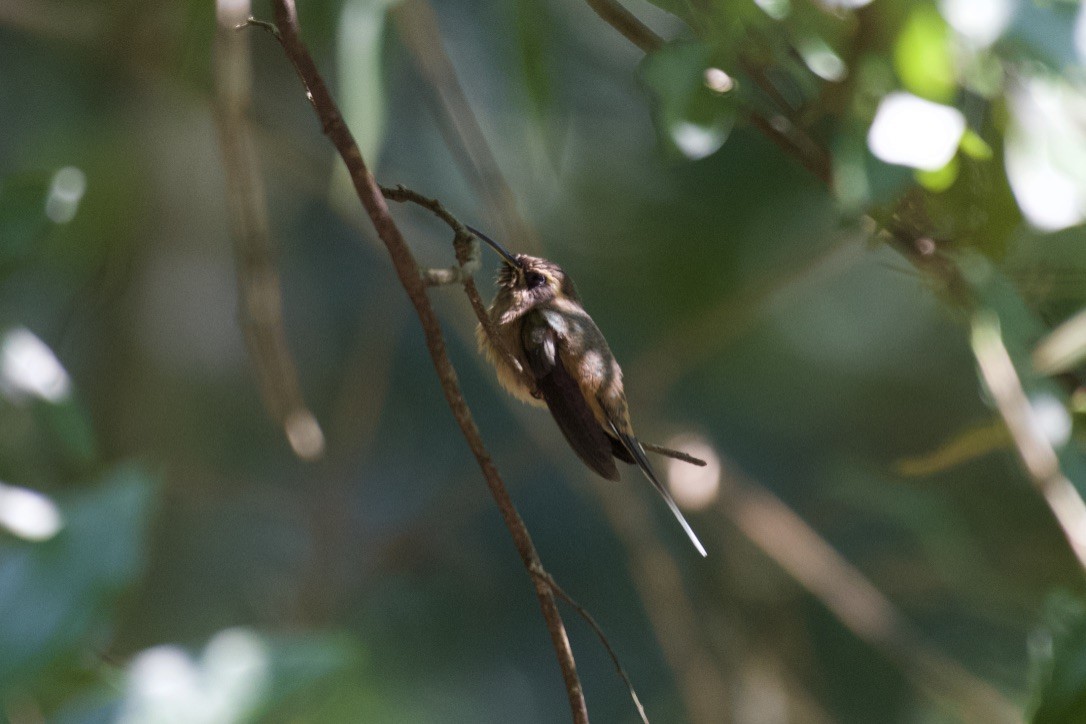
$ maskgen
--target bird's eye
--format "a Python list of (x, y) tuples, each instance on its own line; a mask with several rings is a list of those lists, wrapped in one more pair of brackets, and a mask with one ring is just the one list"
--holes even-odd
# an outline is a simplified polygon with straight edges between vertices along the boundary
[(534, 271), (530, 271), (525, 274), (525, 280), (526, 286), (530, 289), (536, 288), (544, 284), (546, 280), (543, 274)]

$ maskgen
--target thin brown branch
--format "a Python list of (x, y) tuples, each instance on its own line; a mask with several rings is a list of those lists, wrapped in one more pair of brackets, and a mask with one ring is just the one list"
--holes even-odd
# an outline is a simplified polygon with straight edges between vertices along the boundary
[(650, 724), (647, 715), (630, 678), (604, 632), (589, 611), (564, 591), (550, 573), (540, 570), (535, 573), (544, 579), (555, 594), (573, 608), (594, 631), (611, 659), (619, 675), (623, 680), (644, 724)]
[[(734, 703), (729, 695), (734, 689), (729, 663), (714, 655), (700, 615), (688, 591), (680, 568), (659, 535), (653, 510), (644, 498), (608, 481), (594, 478), (590, 482), (610, 525), (627, 551), (630, 574), (639, 593), (664, 658), (672, 672), (688, 719), (694, 724), (726, 724), (734, 719)], [(542, 445), (547, 443), (540, 436), (536, 436)]]
[(454, 243), (457, 259), (457, 264), (446, 268), (428, 269), (421, 273), (427, 286), (440, 286), (467, 281), (480, 267), (480, 251), (478, 242), (468, 229), (451, 214), (444, 207), (438, 200), (426, 197), (402, 185), (394, 187), (380, 187), (385, 199), (402, 203), (410, 202), (426, 208), (452, 228), (455, 234)]
[(282, 311), (282, 294), (269, 227), (265, 191), (247, 117), (251, 99), (252, 70), (248, 35), (235, 32), (237, 25), (245, 23), (249, 10), (247, 3), (220, 2), (218, 6), (218, 26), (214, 42), (215, 114), (223, 157), (238, 284), (240, 322), (263, 402), (272, 418), (281, 426), (295, 454), (306, 460), (318, 459), (324, 452), (325, 443), (322, 429), (303, 399), (294, 362), (287, 342)]
[[(746, 116), (749, 123), (787, 154), (795, 159), (824, 185), (830, 186), (832, 182), (832, 171), (829, 157), (823, 151), (819, 150), (812, 152), (805, 150), (804, 145), (781, 130), (771, 121), (755, 113), (749, 112)], [(787, 119), (782, 118), (786, 123), (791, 124)]]
[(697, 466), (702, 467), (706, 466), (706, 461), (684, 452), (676, 450), (663, 446), (651, 443), (641, 442), (642, 446), (645, 450)]
[[(795, 149), (793, 153), (799, 158), (804, 159), (804, 165), (825, 184), (830, 184), (832, 166), (829, 154), (822, 144), (815, 140), (808, 130), (809, 124), (804, 123), (801, 111), (793, 105), (781, 90), (763, 65), (746, 57), (740, 57), (739, 64), (744, 73), (751, 79), (776, 109), (777, 114), (769, 116), (768, 128), (759, 128), (764, 134), (779, 133), (788, 139)], [(797, 58), (799, 67), (807, 67), (790, 40), (785, 39), (788, 48)], [(756, 125), (760, 125), (764, 119), (753, 117), (757, 114), (752, 114), (751, 122)], [(770, 41), (764, 38), (763, 43), (768, 45)]]
[(469, 228), (448, 212), (438, 200), (427, 197), (400, 184), (395, 187), (380, 187), (386, 199), (401, 202), (411, 202), (429, 210), (448, 225), (455, 232), (454, 245), (458, 266), (447, 269), (429, 270), (423, 276), (427, 284), (452, 283), (458, 281), (462, 284), (477, 319), (495, 348), (502, 351), (511, 367), (517, 369), (520, 364), (497, 330), (487, 311), (472, 276), (479, 266), (479, 242)]
[(664, 40), (624, 7), (615, 0), (586, 0), (587, 4), (605, 21), (644, 52), (651, 53), (663, 46)]
[(506, 489), (500, 474), (490, 457), (474, 419), (460, 389), (456, 372), (448, 356), (442, 331), (414, 257), (390, 213), (380, 188), (367, 166), (355, 141), (301, 37), (296, 8), (293, 0), (274, 0), (273, 5), (281, 45), (296, 69), (324, 130), (346, 165), (357, 193), (379, 237), (387, 249), (398, 277), (418, 316), (429, 352), (449, 407), (482, 472), (525, 567), (530, 574), (551, 638), (562, 673), (573, 719), (576, 724), (587, 724), (589, 717), (571, 646), (551, 588), (531, 572), (542, 569), (542, 564), (527, 529)]

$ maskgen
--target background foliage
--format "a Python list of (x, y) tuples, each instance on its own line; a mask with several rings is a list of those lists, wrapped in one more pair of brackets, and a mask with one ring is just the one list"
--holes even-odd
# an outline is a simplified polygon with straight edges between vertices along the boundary
[[(550, 571), (602, 623), (655, 722), (990, 721), (973, 693), (1012, 720), (1086, 722), (1086, 613), (1081, 565), (1031, 479), (978, 371), (978, 335), (996, 328), (1031, 403), (1028, 419), (1079, 491), (1085, 489), (1082, 374), (1086, 196), (1086, 12), (1068, 1), (661, 0), (628, 7), (668, 42), (646, 56), (580, 2), (433, 2), (436, 27), (502, 179), (466, 165), (448, 100), (426, 70), (442, 50), (417, 39), (429, 7), (421, 0), (350, 0), (302, 5), (302, 26), (382, 184), (406, 183), (520, 250), (546, 254), (566, 267), (625, 368), (634, 420), (646, 440), (693, 434), (721, 463), (719, 480), (671, 479), (698, 529), (711, 554), (702, 562), (637, 475), (618, 487), (602, 484), (576, 463), (547, 416), (507, 399), (474, 349), (471, 310), (454, 288), (433, 290), (468, 399)], [(0, 715), (13, 722), (164, 721), (553, 722), (569, 713), (530, 585), (442, 399), (417, 326), (383, 252), (348, 194), (292, 71), (271, 37), (252, 30), (253, 132), (267, 190), (286, 330), (304, 395), (328, 441), (321, 461), (299, 461), (262, 403), (243, 339), (213, 86), (214, 7), (205, 2), (11, 0), (0, 5)], [(638, 715), (590, 629), (570, 614), (567, 619), (593, 719), (632, 723)], [(394, 208), (421, 261), (440, 266), (452, 259), (447, 231), (415, 209)], [(1069, 319), (1070, 345), (1057, 365), (1030, 356), (1047, 333)], [(922, 110), (872, 130), (894, 96)], [(503, 205), (502, 178), (526, 227)], [(785, 503), (797, 517), (758, 518)]]

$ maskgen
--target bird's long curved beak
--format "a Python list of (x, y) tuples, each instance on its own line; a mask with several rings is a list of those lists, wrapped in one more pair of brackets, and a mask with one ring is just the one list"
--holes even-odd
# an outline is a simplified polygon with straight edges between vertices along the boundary
[(523, 267), (519, 260), (505, 248), (482, 232), (470, 226), (465, 225), (466, 229), (492, 247), (510, 265), (519, 269)]

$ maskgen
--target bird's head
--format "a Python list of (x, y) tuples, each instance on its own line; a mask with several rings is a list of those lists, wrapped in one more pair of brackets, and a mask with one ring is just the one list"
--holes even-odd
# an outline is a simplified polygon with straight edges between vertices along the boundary
[(514, 320), (530, 310), (557, 300), (566, 299), (579, 303), (579, 299), (573, 282), (557, 264), (542, 258), (521, 254), (514, 255), (488, 237), (474, 230), (469, 229), (498, 252), (503, 260), (497, 275), (498, 292), (493, 306), (502, 312), (498, 322), (503, 324)]

